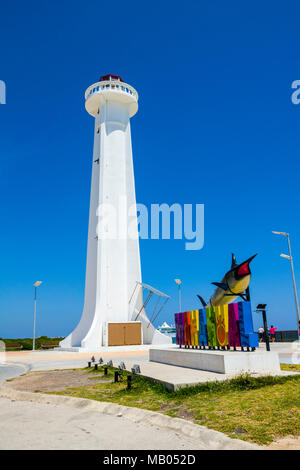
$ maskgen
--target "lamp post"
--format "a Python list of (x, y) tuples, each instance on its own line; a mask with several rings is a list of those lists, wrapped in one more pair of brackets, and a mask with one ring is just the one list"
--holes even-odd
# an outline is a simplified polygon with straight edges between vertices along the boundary
[(36, 312), (37, 294), (37, 287), (39, 287), (42, 283), (42, 281), (37, 281), (33, 284), (35, 289), (34, 294), (34, 314), (33, 331), (33, 347), (32, 349), (34, 352), (35, 348), (35, 339), (36, 321)]
[(294, 272), (293, 261), (289, 236), (289, 233), (272, 231), (273, 234), (282, 235), (286, 237), (288, 243), (289, 255), (284, 254), (280, 254), (281, 257), (285, 258), (290, 260), (292, 277), (293, 282), (294, 294), (296, 308), (297, 324), (297, 329), (298, 341), (299, 339), (299, 325), (300, 319), (299, 306), (298, 297), (295, 278)]
[(261, 312), (262, 314), (264, 329), (264, 333), (266, 346), (266, 350), (269, 351), (270, 351), (270, 344), (269, 339), (267, 322), (266, 311), (266, 304), (258, 304), (256, 308), (257, 308), (256, 312)]
[(175, 279), (175, 283), (178, 285), (179, 301), (179, 312), (181, 312), (181, 280), (179, 279)]

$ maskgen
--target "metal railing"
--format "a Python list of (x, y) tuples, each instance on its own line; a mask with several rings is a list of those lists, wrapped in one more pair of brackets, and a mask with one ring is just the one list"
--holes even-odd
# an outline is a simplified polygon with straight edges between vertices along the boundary
[[(297, 330), (284, 330), (280, 331), (276, 331), (275, 334), (275, 342), (293, 342), (298, 340), (298, 335)], [(265, 338), (264, 337), (263, 342), (265, 342)]]
[(136, 90), (131, 86), (123, 82), (117, 81), (108, 80), (106, 81), (97, 82), (89, 87), (88, 88), (85, 93), (85, 98), (86, 100), (95, 93), (99, 93), (104, 92), (109, 90), (110, 91), (121, 92), (132, 95), (137, 101), (138, 99), (138, 94)]

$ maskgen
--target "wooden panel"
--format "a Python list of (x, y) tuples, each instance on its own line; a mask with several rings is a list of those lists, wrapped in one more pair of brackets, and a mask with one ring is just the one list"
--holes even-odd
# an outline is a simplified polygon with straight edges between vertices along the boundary
[(141, 332), (141, 325), (140, 321), (135, 323), (108, 323), (108, 346), (136, 345), (140, 345), (142, 341)]
[(125, 344), (128, 345), (140, 345), (141, 343), (141, 323), (137, 322), (138, 323), (130, 323), (126, 324), (125, 335)]
[(108, 346), (114, 346), (125, 345), (125, 324), (123, 323), (109, 323), (108, 326)]

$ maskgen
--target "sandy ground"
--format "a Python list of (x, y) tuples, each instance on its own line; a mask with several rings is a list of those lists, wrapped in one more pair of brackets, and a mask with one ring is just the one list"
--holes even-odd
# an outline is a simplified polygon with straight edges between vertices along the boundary
[(90, 386), (94, 384), (113, 381), (110, 379), (106, 379), (101, 376), (97, 377), (95, 374), (80, 370), (70, 370), (60, 370), (40, 372), (31, 372), (26, 375), (17, 377), (10, 382), (7, 382), (7, 386), (16, 390), (19, 390), (31, 392), (45, 392), (62, 391), (68, 388), (86, 386)]
[(283, 438), (273, 442), (271, 445), (265, 447), (265, 449), (270, 450), (300, 450), (300, 436), (298, 437), (289, 436), (284, 438)]

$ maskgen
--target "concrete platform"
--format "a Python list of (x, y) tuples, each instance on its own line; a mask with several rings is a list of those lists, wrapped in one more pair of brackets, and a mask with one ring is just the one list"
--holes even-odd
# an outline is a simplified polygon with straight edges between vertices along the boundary
[[(190, 368), (169, 365), (158, 362), (148, 362), (148, 350), (144, 349), (134, 350), (113, 350), (109, 350), (95, 355), (98, 360), (101, 355), (105, 361), (112, 360), (116, 368), (122, 360), (125, 364), (127, 370), (131, 371), (133, 364), (139, 364), (141, 371), (141, 375), (163, 384), (170, 390), (177, 390), (178, 388), (192, 386), (205, 382), (214, 381), (222, 381), (232, 378), (238, 374), (225, 374)], [(30, 370), (35, 371), (39, 371), (59, 369), (82, 368), (87, 366), (87, 361), (92, 357), (90, 353), (52, 351), (12, 351), (6, 353), (7, 359), (7, 363), (0, 366), (0, 382)], [(297, 375), (297, 372), (281, 371), (266, 371), (268, 372), (254, 373), (250, 374), (255, 377), (266, 375), (280, 376)], [(276, 345), (278, 353), (289, 351), (291, 347), (290, 345)], [(173, 350), (178, 348), (175, 346), (170, 346)], [(21, 365), (23, 369), (15, 368)], [(261, 352), (265, 353), (264, 347)]]
[(256, 351), (251, 352), (239, 351), (200, 350), (192, 349), (183, 349), (176, 346), (172, 348), (149, 349), (149, 361), (154, 362), (211, 372), (225, 374), (237, 374), (245, 372), (254, 373), (259, 373), (280, 372), (280, 366), (279, 357), (277, 352)]
[[(136, 361), (135, 363), (140, 365), (141, 375), (151, 380), (161, 383), (170, 391), (175, 391), (181, 388), (195, 386), (203, 383), (229, 380), (234, 378), (240, 374), (234, 373), (219, 373), (202, 370), (193, 369), (169, 365), (157, 362), (142, 362)], [(269, 375), (274, 376), (280, 376), (299, 375), (299, 372), (283, 371), (269, 371), (254, 373), (250, 373), (252, 377), (257, 377)], [(133, 364), (131, 361), (126, 361), (126, 368), (130, 371)]]

